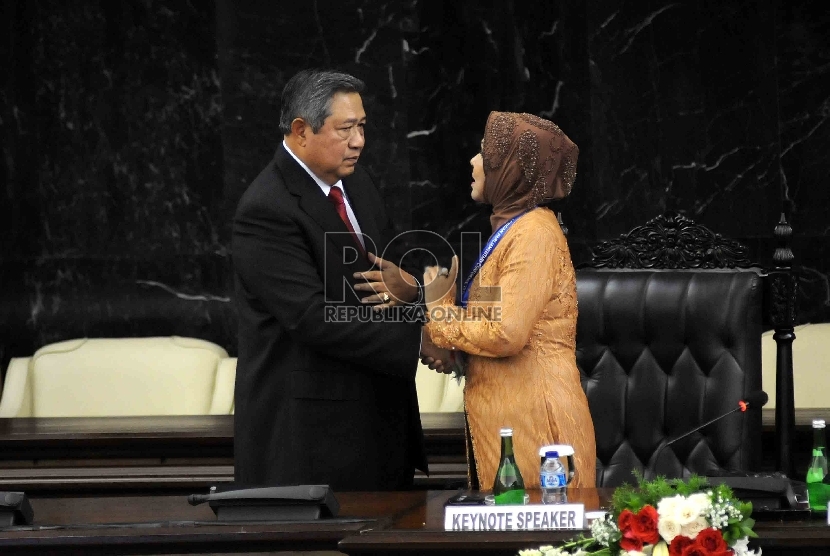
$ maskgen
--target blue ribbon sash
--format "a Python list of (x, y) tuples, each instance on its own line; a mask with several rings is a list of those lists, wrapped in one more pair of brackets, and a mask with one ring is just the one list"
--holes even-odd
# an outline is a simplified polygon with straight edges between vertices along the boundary
[(527, 212), (524, 212), (514, 217), (500, 227), (489, 239), (481, 253), (477, 261), (471, 270), (463, 285), (461, 301), (461, 306), (466, 308), (469, 296), (470, 288), (474, 279), (492, 252), (512, 225), (517, 220)]

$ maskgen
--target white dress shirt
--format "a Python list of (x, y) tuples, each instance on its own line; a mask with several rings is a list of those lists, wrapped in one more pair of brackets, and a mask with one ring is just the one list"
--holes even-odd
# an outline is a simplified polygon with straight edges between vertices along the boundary
[(344, 202), (347, 214), (350, 221), (359, 241), (365, 250), (364, 239), (358, 222), (354, 213), (350, 205), (348, 194), (345, 189), (342, 180), (338, 180), (334, 185), (329, 185), (325, 183), (308, 168), (306, 164), (293, 153), (284, 140), (283, 145), (286, 150), (309, 175), (321, 189), (326, 196), (328, 197), (331, 188), (335, 186), (339, 187), (343, 193)]

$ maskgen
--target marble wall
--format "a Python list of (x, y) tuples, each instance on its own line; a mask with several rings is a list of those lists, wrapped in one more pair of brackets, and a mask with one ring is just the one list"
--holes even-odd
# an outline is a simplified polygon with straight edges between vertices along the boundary
[[(0, 365), (47, 342), (81, 336), (187, 334), (217, 341), (233, 353), (236, 345), (230, 269), (230, 222), (238, 196), (270, 159), (280, 138), (276, 126), (280, 90), (289, 76), (305, 66), (330, 66), (354, 73), (367, 81), (368, 145), (361, 162), (373, 173), (400, 230), (436, 232), (458, 248), (462, 232), (489, 233), (488, 211), (469, 200), (469, 158), (477, 152), (486, 116), (493, 109), (530, 112), (555, 120), (580, 147), (579, 173), (572, 196), (559, 204), (577, 263), (590, 257), (588, 244), (615, 236), (670, 208), (750, 246), (754, 259), (769, 265), (773, 247), (772, 230), (783, 209), (791, 220), (801, 287), (800, 321), (830, 321), (830, 246), (825, 178), (830, 172), (830, 82), (830, 13), (820, 1), (628, 2), (617, 0), (557, 2), (407, 0), (399, 2), (360, 0), (267, 3), (245, 0), (186, 3), (164, 0), (65, 3), (4, 0), (0, 113)], [(435, 235), (411, 235), (412, 244), (436, 246)]]
[(3, 151), (0, 205), (0, 361), (27, 354), (45, 343), (75, 337), (186, 334), (224, 341), (235, 334), (228, 287), (228, 262), (222, 152), (222, 101), (216, 61), (216, 12), (211, 4), (170, 2), (95, 2), (65, 3), (54, 0), (41, 2), (4, 1), (3, 81), (0, 109)]
[(775, 34), (776, 51), (778, 122), (778, 144), (780, 156), (779, 183), (783, 196), (793, 211), (794, 247), (802, 291), (799, 316), (802, 322), (830, 322), (830, 219), (826, 216), (830, 205), (830, 189), (827, 184), (830, 171), (830, 43), (830, 9), (818, 2), (779, 2), (776, 7)]
[(769, 266), (775, 245), (771, 234), (783, 211), (795, 229), (793, 244), (800, 278), (800, 322), (830, 321), (829, 228), (823, 215), (830, 199), (822, 182), (830, 164), (827, 84), (830, 53), (830, 11), (815, 1), (639, 2), (592, 0), (583, 3), (471, 2), (444, 3), (422, 0), (418, 34), (408, 40), (405, 56), (412, 85), (409, 113), (412, 226), (434, 229), (457, 244), (460, 231), (488, 231), (486, 212), (468, 200), (469, 159), (477, 150), (486, 116), (491, 109), (526, 111), (555, 120), (580, 146), (579, 172), (573, 194), (558, 206), (568, 227), (573, 257), (577, 263), (590, 258), (589, 246), (598, 240), (612, 238), (666, 210), (675, 210), (750, 247), (753, 260)]

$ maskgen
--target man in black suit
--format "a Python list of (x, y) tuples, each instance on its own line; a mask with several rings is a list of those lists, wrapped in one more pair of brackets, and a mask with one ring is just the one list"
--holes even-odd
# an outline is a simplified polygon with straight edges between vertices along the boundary
[(241, 196), (233, 224), (233, 258), (239, 321), (239, 348), (235, 395), (235, 480), (245, 485), (329, 484), (336, 490), (393, 490), (411, 487), (415, 467), (427, 471), (414, 378), (421, 344), (421, 322), (400, 310), (407, 304), (416, 303), (421, 290), (414, 278), (394, 264), (373, 255), (384, 252), (391, 228), (382, 200), (367, 173), (356, 165), (364, 145), (365, 114), (360, 94), (365, 85), (348, 74), (306, 70), (294, 76), (283, 89), (279, 127), (285, 137), (273, 160)]

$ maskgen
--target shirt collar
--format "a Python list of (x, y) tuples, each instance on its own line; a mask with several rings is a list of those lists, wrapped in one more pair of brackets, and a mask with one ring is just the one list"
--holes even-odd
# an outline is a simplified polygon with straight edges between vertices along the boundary
[(308, 167), (300, 158), (296, 156), (288, 146), (285, 140), (283, 140), (283, 145), (286, 150), (294, 159), (309, 175), (321, 189), (327, 197), (331, 188), (335, 186), (340, 187), (341, 191), (345, 191), (342, 180), (338, 180), (335, 184), (329, 185), (324, 182), (315, 174)]

